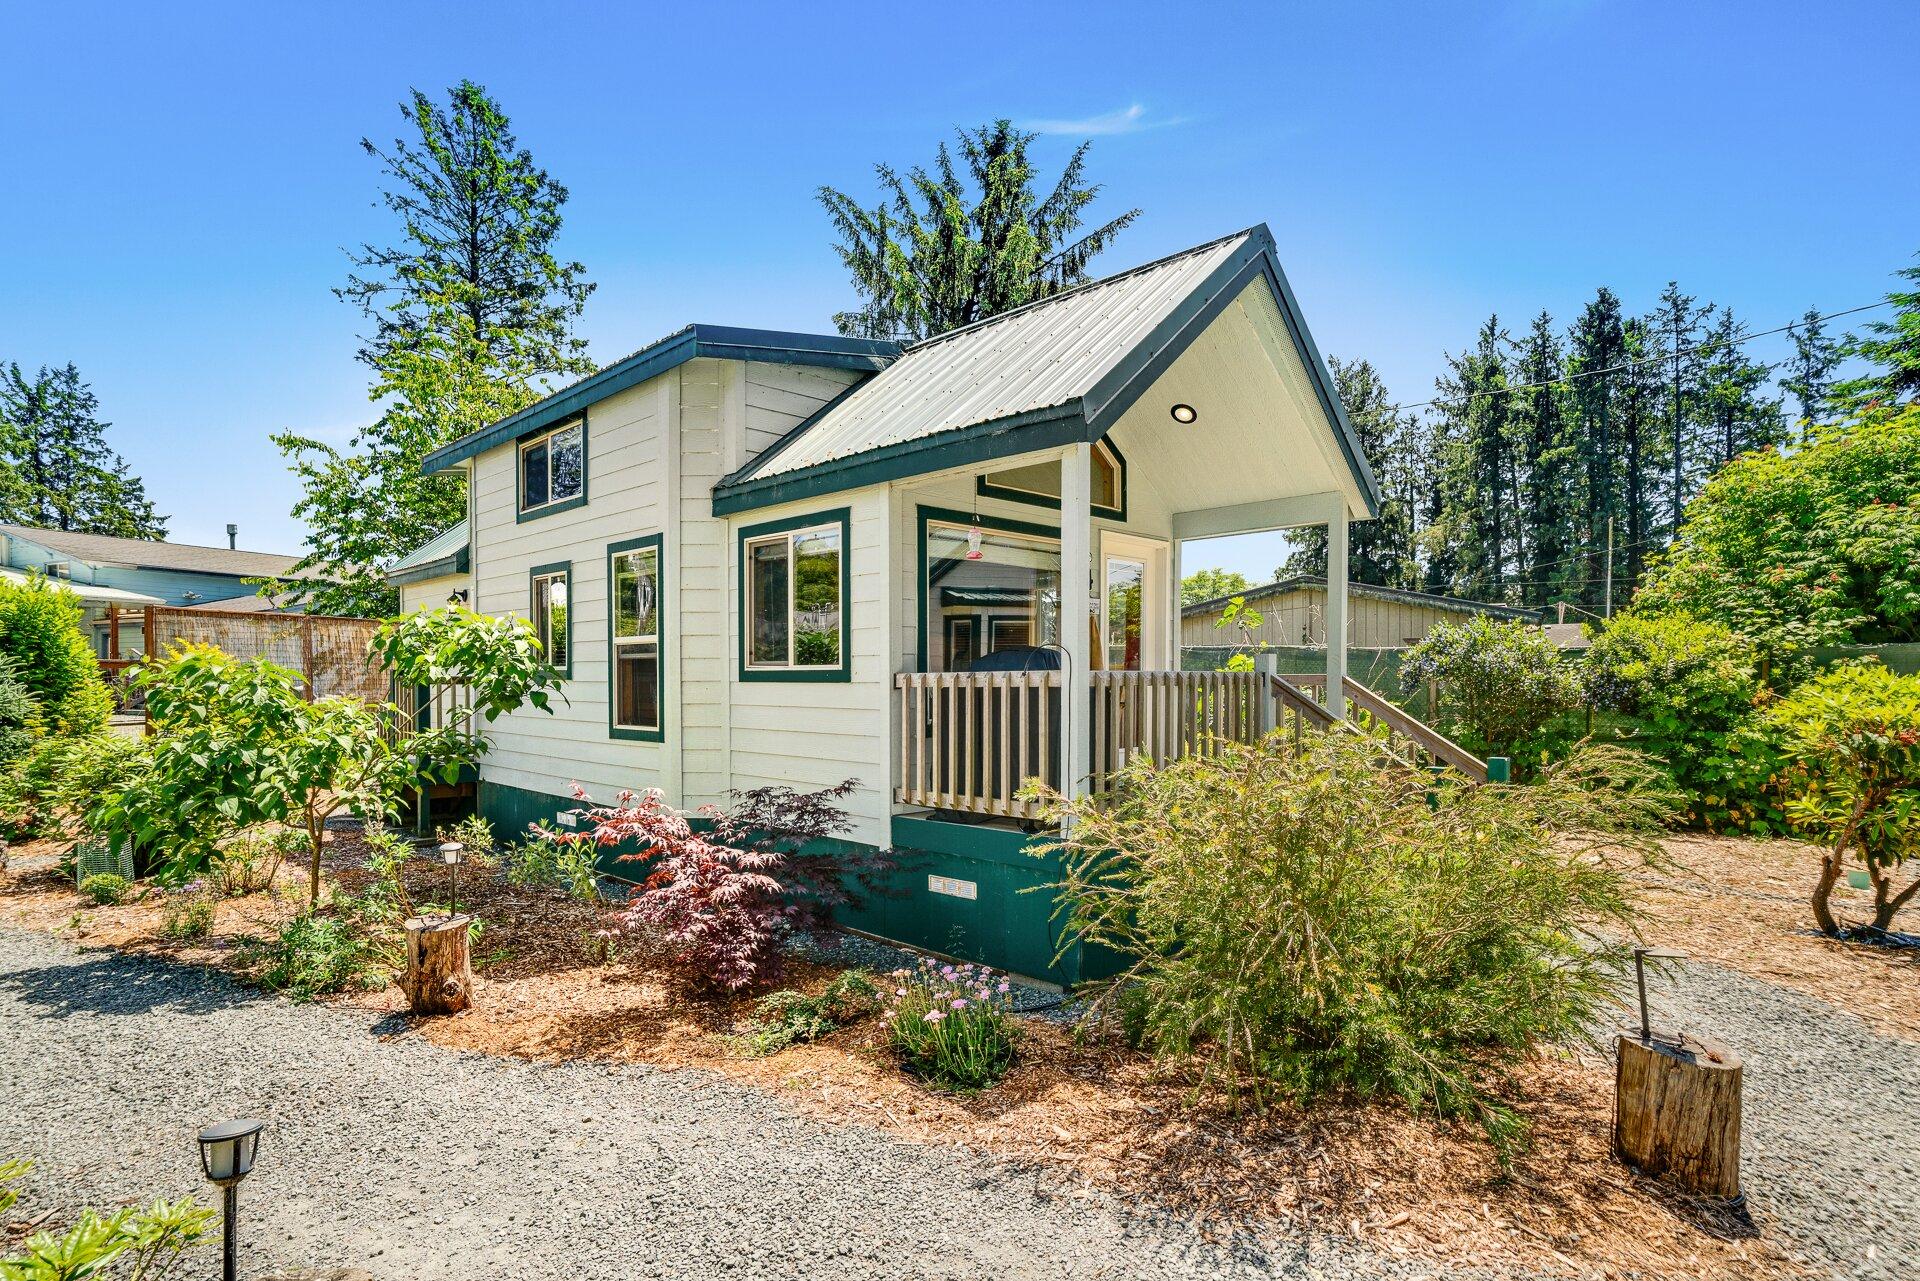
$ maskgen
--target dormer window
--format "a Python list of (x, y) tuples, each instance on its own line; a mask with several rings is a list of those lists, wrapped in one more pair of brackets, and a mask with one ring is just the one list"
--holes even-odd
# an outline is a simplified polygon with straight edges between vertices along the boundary
[(585, 418), (580, 418), (521, 442), (518, 451), (520, 513), (522, 517), (542, 515), (580, 505), (586, 499)]

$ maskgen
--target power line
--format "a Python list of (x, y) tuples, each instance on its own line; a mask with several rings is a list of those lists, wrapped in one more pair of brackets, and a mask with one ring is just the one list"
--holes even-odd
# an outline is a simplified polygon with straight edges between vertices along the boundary
[[(1587, 370), (1549, 381), (1515, 385), (1470, 393), (1462, 397), (1439, 397), (1423, 402), (1404, 403), (1386, 407), (1383, 413), (1465, 403), (1480, 398), (1569, 385), (1582, 379), (1602, 376), (1673, 358), (1677, 351), (1670, 349), (1640, 358), (1597, 369)], [(1808, 325), (1893, 305), (1895, 300), (1888, 298), (1876, 302), (1833, 312), (1809, 320), (1805, 318), (1772, 329), (1745, 334), (1726, 342), (1716, 338), (1678, 348), (1678, 354), (1743, 344), (1752, 340), (1802, 328)]]

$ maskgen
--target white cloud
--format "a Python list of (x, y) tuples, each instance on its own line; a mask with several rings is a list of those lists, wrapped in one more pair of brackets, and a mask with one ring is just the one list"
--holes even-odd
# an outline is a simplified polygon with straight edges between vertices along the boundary
[(1170, 117), (1154, 118), (1143, 104), (1134, 103), (1124, 108), (1079, 119), (1040, 119), (1023, 122), (1024, 127), (1044, 135), (1069, 135), (1083, 137), (1125, 134), (1184, 123), (1182, 118)]

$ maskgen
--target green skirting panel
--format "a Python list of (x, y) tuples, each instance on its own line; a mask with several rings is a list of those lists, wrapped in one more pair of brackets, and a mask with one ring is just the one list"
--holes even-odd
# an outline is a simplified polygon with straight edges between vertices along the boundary
[[(528, 828), (535, 822), (544, 821), (559, 828), (556, 818), (563, 811), (578, 808), (579, 803), (570, 797), (560, 797), (493, 782), (482, 779), (477, 786), (477, 812), (492, 825), (496, 840), (503, 845), (521, 843), (526, 837)], [(618, 851), (609, 849), (598, 859), (598, 869), (602, 875), (629, 881), (634, 881), (637, 864), (616, 862)]]

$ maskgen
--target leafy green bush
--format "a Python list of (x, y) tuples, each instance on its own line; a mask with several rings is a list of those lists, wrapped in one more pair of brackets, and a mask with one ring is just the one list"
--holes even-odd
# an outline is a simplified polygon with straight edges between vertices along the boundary
[(1721, 624), (1674, 616), (1658, 617), (1632, 613), (1617, 617), (1596, 637), (1587, 655), (1587, 692), (1596, 705), (1622, 718), (1608, 727), (1619, 741), (1644, 751), (1660, 763), (1684, 798), (1686, 821), (1713, 829), (1783, 831), (1784, 817), (1765, 787), (1780, 763), (1776, 740), (1753, 717), (1755, 706), (1765, 693), (1757, 648)]
[(1401, 658), (1402, 687), (1411, 692), (1432, 681), (1440, 686), (1442, 728), (1472, 751), (1508, 754), (1555, 715), (1575, 705), (1581, 697), (1577, 672), (1563, 660), (1556, 646), (1536, 627), (1477, 616), (1464, 623), (1439, 623)]
[(1836, 667), (1801, 686), (1767, 710), (1764, 719), (1783, 734), (1791, 764), (1779, 779), (1789, 819), (1800, 832), (1827, 845), (1811, 903), (1820, 929), (1832, 936), (1841, 932), (1829, 900), (1850, 852), (1859, 858), (1873, 886), (1875, 907), (1872, 929), (1888, 930), (1897, 912), (1920, 892), (1920, 876), (1914, 876), (1904, 889), (1895, 889), (1896, 870), (1920, 852), (1920, 677), (1897, 675), (1878, 665)]
[(454, 824), (437, 830), (436, 839), (442, 843), (453, 842), (461, 844), (464, 848), (463, 859), (484, 867), (498, 866), (498, 845), (490, 822), (482, 816), (476, 814)]
[(802, 629), (795, 634), (795, 660), (798, 664), (824, 666), (838, 663), (840, 659), (840, 637), (837, 630), (812, 630)]
[(1765, 451), (1744, 455), (1720, 470), (1688, 506), (1676, 543), (1654, 561), (1634, 600), (1635, 612), (1714, 618), (1750, 639), (1776, 660), (1821, 645), (1920, 640), (1920, 406), (1878, 413), (1819, 431), (1813, 443), (1787, 454)]
[(1201, 1082), (1235, 1097), (1309, 1099), (1332, 1090), (1402, 1097), (1410, 1106), (1477, 1119), (1504, 1153), (1523, 1132), (1519, 1119), (1490, 1092), (1493, 1073), (1545, 1042), (1575, 1041), (1610, 997), (1636, 920), (1627, 873), (1659, 858), (1656, 835), (1669, 802), (1640, 756), (1612, 747), (1586, 747), (1524, 787), (1439, 783), (1436, 806), (1427, 802), (1433, 780), (1403, 768), (1365, 735), (1337, 730), (1308, 736), (1298, 748), (1281, 736), (1155, 769), (1143, 760), (1128, 763), (1112, 798), (1069, 803), (1041, 789), (1049, 819), (1075, 818), (1068, 836), (1034, 851), (1061, 855), (1063, 943), (1107, 947), (1131, 962), (1099, 998), (1137, 987), (1141, 1041), (1169, 1066), (1198, 1065)]
[(230, 898), (242, 897), (270, 889), (286, 857), (298, 857), (306, 851), (307, 841), (303, 833), (288, 829), (276, 832), (248, 831), (235, 840), (221, 845), (210, 861), (209, 874), (221, 895)]
[(971, 964), (951, 965), (922, 959), (913, 969), (894, 971), (895, 985), (885, 1013), (890, 1046), (908, 1070), (934, 1084), (957, 1090), (979, 1090), (993, 1085), (1011, 1068), (1015, 1055), (1015, 1036), (1011, 1014), (1010, 982), (984, 967)]
[(94, 873), (83, 878), (79, 884), (79, 891), (99, 906), (122, 904), (133, 885), (127, 877), (114, 873)]
[(113, 703), (83, 626), (84, 606), (75, 593), (36, 576), (25, 582), (0, 581), (0, 653), (12, 661), (17, 675), (39, 705), (48, 730), (61, 735), (87, 735), (105, 729)]
[(214, 899), (203, 882), (192, 882), (181, 890), (168, 894), (164, 900), (161, 930), (163, 937), (177, 941), (188, 941), (206, 937), (212, 930), (215, 914)]
[(859, 971), (848, 971), (840, 975), (817, 997), (790, 989), (773, 992), (759, 1000), (741, 1041), (750, 1053), (761, 1056), (771, 1055), (793, 1044), (811, 1042), (880, 1009), (880, 990), (867, 975)]
[(596, 902), (601, 898), (596, 867), (599, 849), (592, 844), (559, 839), (562, 834), (541, 823), (530, 831), (528, 839), (505, 852), (507, 876), (512, 884), (525, 888), (560, 888), (583, 902)]
[(0, 654), (0, 773), (9, 770), (19, 761), (28, 756), (44, 732), (44, 721), (39, 704), (18, 674), (16, 661), (8, 655)]
[[(116, 1276), (132, 1281), (158, 1281), (176, 1272), (186, 1250), (201, 1242), (218, 1218), (218, 1211), (185, 1197), (171, 1202), (159, 1198), (144, 1207), (126, 1206), (106, 1216), (87, 1208), (63, 1232), (41, 1231), (29, 1236), (0, 1261), (0, 1276), (9, 1281), (81, 1281), (85, 1278)], [(5, 1214), (19, 1199), (11, 1184), (31, 1170), (31, 1161), (0, 1161), (0, 1214)]]
[(355, 986), (375, 989), (386, 982), (389, 972), (380, 948), (349, 919), (322, 916), (308, 910), (292, 918), (272, 941), (255, 945), (243, 959), (257, 968), (257, 977), (262, 986), (301, 1001)]

